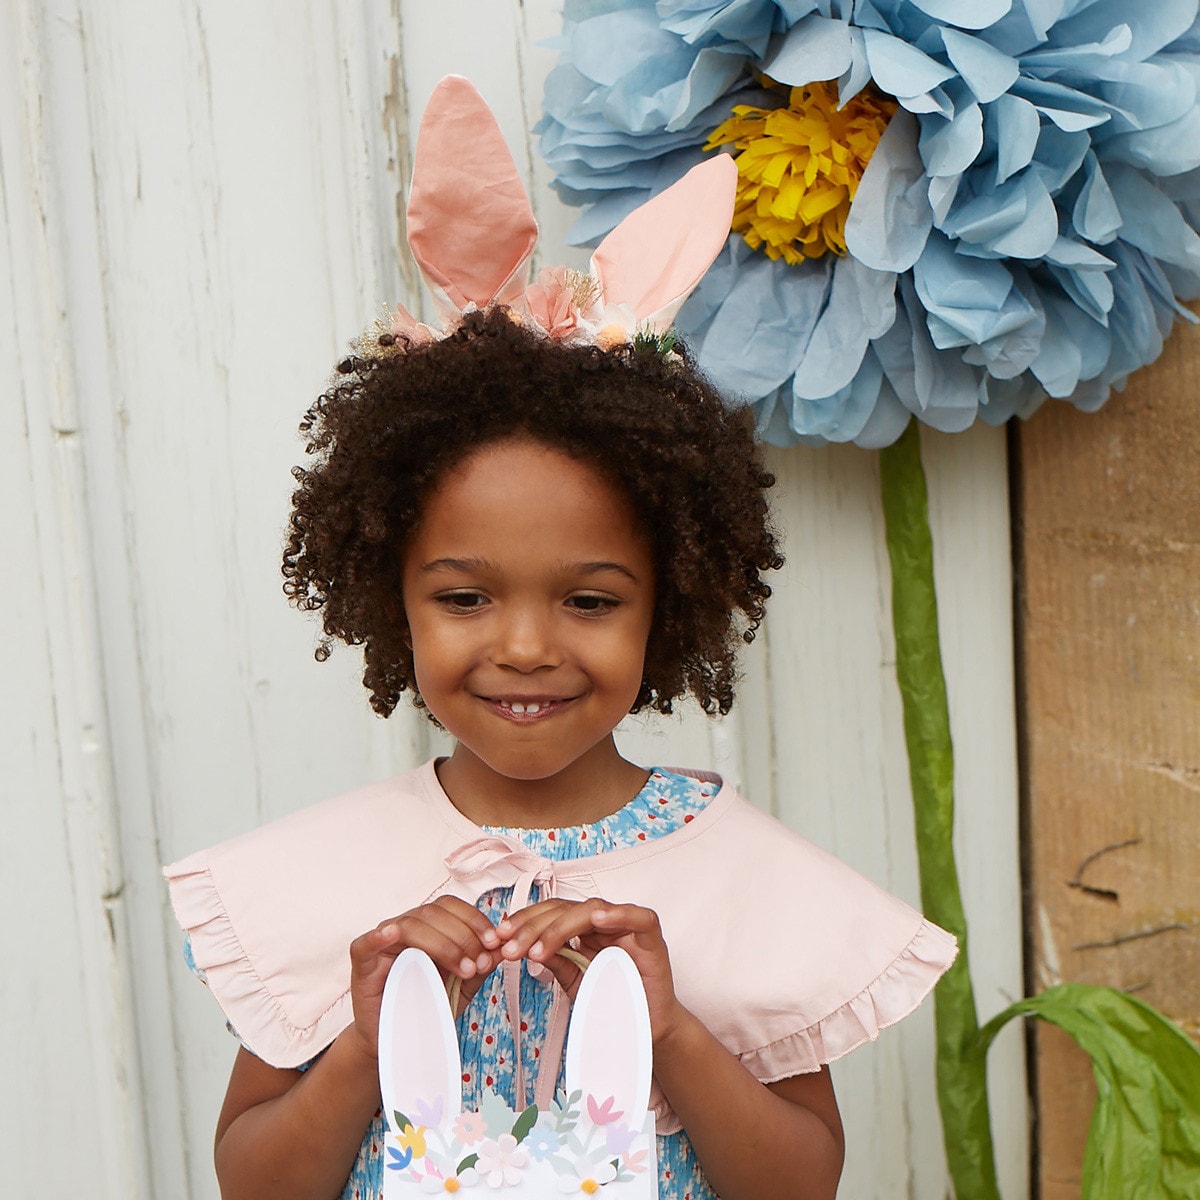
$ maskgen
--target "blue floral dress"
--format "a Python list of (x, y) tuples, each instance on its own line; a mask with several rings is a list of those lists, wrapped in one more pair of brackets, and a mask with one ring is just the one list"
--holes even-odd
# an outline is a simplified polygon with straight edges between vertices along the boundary
[[(561, 861), (634, 846), (667, 834), (693, 819), (716, 793), (716, 785), (654, 767), (644, 788), (623, 808), (596, 823), (557, 829), (485, 827), (485, 832), (513, 837), (544, 858)], [(497, 969), (458, 1018), (457, 1029), (463, 1065), (463, 1108), (478, 1110), (482, 1089), (491, 1087), (515, 1107), (514, 1043), (504, 996), (502, 972)], [(685, 1132), (657, 1137), (659, 1195), (662, 1200), (718, 1200), (701, 1169)], [(520, 987), (521, 1047), (526, 1093), (521, 1106), (532, 1102), (541, 1048), (548, 1029), (552, 984), (534, 980), (522, 966)], [(381, 1110), (369, 1126), (353, 1170), (342, 1193), (342, 1200), (381, 1200), (385, 1126)], [(477, 906), (496, 924), (506, 912), (512, 888), (490, 890), (478, 899)], [(563, 1087), (563, 1067), (560, 1063), (557, 1087)], [(190, 947), (185, 945), (185, 954), (193, 970)]]

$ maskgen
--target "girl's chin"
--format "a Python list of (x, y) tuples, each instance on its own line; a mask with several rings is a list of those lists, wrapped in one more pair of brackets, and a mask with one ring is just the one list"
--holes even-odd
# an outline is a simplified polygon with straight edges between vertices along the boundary
[(529, 783), (550, 783), (564, 776), (570, 776), (576, 768), (591, 773), (603, 770), (604, 766), (624, 764), (610, 735), (593, 745), (582, 748), (575, 755), (557, 739), (549, 739), (537, 745), (523, 746), (507, 744), (502, 747), (475, 745), (459, 740), (451, 757), (457, 761), (454, 770), (462, 769), (473, 774), (482, 772), (495, 778), (496, 783), (507, 780)]

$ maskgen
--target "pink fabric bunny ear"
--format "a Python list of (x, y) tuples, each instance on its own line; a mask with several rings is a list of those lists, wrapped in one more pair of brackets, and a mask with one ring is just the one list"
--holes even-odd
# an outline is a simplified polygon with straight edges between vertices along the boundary
[(655, 332), (664, 332), (671, 324), (680, 307), (712, 263), (729, 236), (737, 183), (737, 169), (731, 156), (721, 154), (692, 168), (684, 177), (630, 214), (603, 240), (592, 256), (592, 272), (602, 286), (605, 301), (611, 305), (625, 305), (633, 310), (639, 325), (645, 325)]
[(525, 282), (524, 268), (536, 243), (538, 229), (525, 189), (494, 115), (473, 85), (461, 76), (449, 76), (438, 82), (420, 123), (407, 215), (409, 243), (418, 266), (439, 302), (444, 297), (459, 313), (471, 303), (482, 308), (491, 303), (507, 303), (522, 293)]

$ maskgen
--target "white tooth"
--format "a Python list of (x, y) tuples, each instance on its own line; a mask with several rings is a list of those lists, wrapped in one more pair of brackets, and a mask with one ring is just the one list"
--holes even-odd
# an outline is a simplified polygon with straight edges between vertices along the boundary
[(536, 713), (540, 711), (541, 705), (537, 703), (527, 704), (525, 711), (528, 713)]
[(513, 712), (522, 714), (526, 712), (527, 710), (525, 705), (518, 702), (513, 702), (510, 707)]

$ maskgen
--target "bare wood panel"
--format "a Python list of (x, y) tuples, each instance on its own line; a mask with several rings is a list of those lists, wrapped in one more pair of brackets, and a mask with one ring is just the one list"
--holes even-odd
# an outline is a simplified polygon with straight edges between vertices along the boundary
[[(1200, 1031), (1200, 871), (1200, 492), (1200, 334), (1189, 328), (1177, 332), (1160, 361), (1141, 373), (1098, 414), (1082, 414), (1062, 405), (1049, 405), (1019, 431), (1020, 616), (1035, 984), (1040, 988), (1062, 979), (1126, 988), (1167, 1013), (1196, 1036)], [(1065, 1036), (1037, 1031), (1042, 1200), (1075, 1200), (1093, 1092), (1087, 1060)]]

